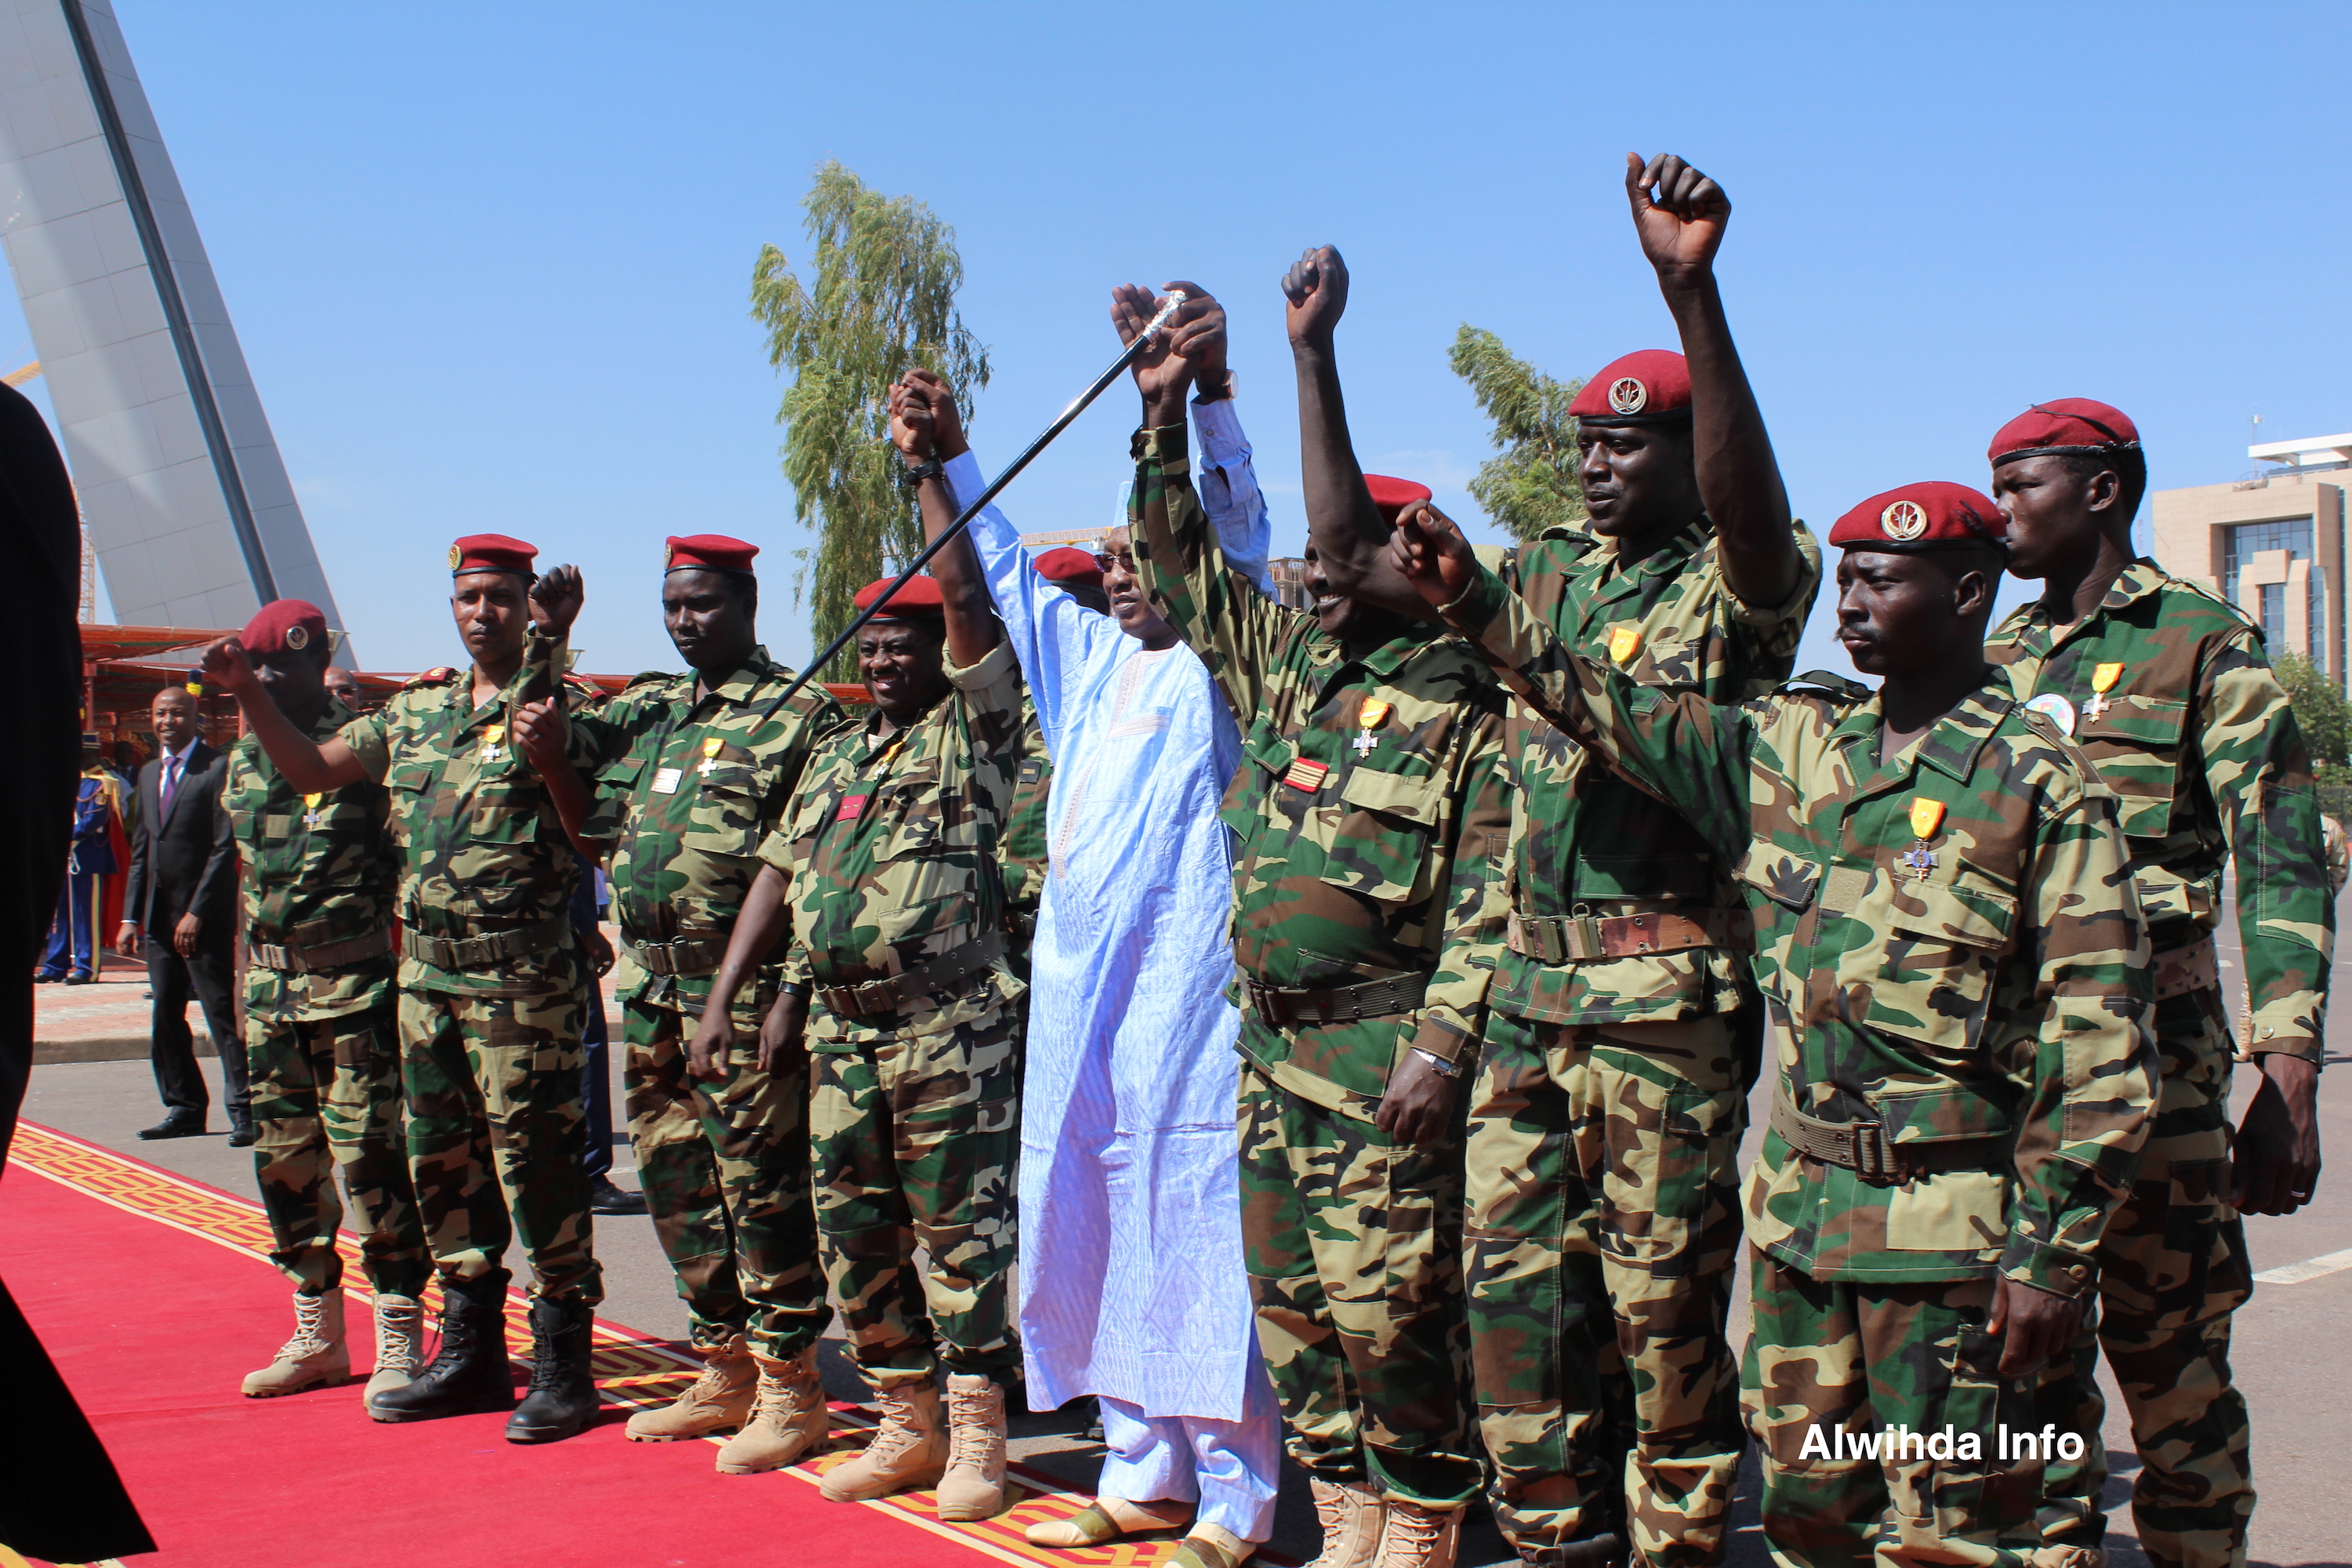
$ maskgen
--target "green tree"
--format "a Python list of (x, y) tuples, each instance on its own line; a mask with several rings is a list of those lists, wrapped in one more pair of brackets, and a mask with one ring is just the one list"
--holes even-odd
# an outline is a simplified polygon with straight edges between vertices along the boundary
[(988, 352), (962, 324), (954, 299), (963, 275), (952, 228), (913, 197), (885, 198), (836, 161), (822, 164), (803, 204), (814, 252), (806, 284), (775, 245), (762, 246), (751, 279), (751, 313), (768, 331), (770, 363), (793, 376), (776, 418), (786, 429), (782, 468), (793, 491), (796, 520), (818, 533), (815, 547), (795, 551), (794, 604), (811, 604), (814, 647), (821, 647), (852, 618), (856, 590), (882, 574), (886, 560), (902, 568), (922, 547), (918, 514), (897, 476), (900, 465), (887, 445), (888, 388), (910, 367), (930, 368), (952, 384), (968, 423), (974, 393), (989, 383)]
[(1532, 540), (1549, 526), (1581, 526), (1588, 515), (1577, 473), (1579, 456), (1570, 404), (1585, 382), (1580, 378), (1560, 383), (1510, 354), (1496, 334), (1464, 323), (1449, 355), (1451, 369), (1468, 383), (1476, 403), (1493, 422), (1492, 440), (1502, 455), (1486, 461), (1467, 488), (1493, 519), (1519, 540)]
[(2289, 696), (2293, 711), (2315, 763), (2340, 770), (2352, 761), (2352, 705), (2336, 681), (2314, 666), (2307, 658), (2292, 652), (2281, 652), (2273, 660), (2274, 672)]

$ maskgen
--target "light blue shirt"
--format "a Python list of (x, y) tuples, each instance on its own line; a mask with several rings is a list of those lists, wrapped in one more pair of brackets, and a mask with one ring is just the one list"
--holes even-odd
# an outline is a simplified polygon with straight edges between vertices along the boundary
[[(974, 519), (970, 533), (1027, 684), (1055, 765), (1048, 805), (1048, 871), (1034, 946), (1022, 1121), (1020, 1323), (1032, 1404), (1046, 1409), (1089, 1393), (1124, 1401), (1150, 1415), (1241, 1420), (1257, 1352), (1240, 1231), (1235, 1123), (1237, 1013), (1222, 996), (1230, 977), (1231, 848), (1217, 809), (1241, 753), (1237, 726), (1200, 658), (1181, 643), (1155, 652), (1038, 574), (1013, 525), (992, 505)], [(1199, 489), (1228, 555), (1264, 583), (1271, 529), (1230, 399), (1192, 407), (1201, 444)], [(969, 453), (946, 466), (961, 507), (985, 486)]]

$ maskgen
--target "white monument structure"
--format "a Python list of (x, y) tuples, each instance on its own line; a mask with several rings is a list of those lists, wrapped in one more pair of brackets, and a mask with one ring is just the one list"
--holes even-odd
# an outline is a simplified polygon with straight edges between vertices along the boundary
[(264, 601), (287, 595), (316, 602), (334, 628), (342, 625), (184, 194), (108, 0), (0, 0), (0, 232), (63, 440), (64, 451), (117, 619), (124, 624), (239, 627)]

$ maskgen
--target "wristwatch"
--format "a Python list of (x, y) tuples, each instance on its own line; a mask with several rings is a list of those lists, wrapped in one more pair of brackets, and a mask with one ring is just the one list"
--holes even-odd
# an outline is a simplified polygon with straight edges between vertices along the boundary
[(941, 476), (944, 472), (944, 465), (935, 457), (919, 465), (903, 469), (904, 481), (910, 486), (919, 485), (923, 479)]

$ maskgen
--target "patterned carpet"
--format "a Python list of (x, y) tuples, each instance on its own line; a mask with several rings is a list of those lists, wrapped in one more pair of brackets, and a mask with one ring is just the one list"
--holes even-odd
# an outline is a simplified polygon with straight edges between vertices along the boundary
[[(23, 1123), (8, 1167), (12, 1176), (30, 1173), (99, 1204), (217, 1246), (247, 1259), (274, 1290), (277, 1277), (267, 1261), (271, 1238), (259, 1205), (37, 1124)], [(1034, 1548), (1024, 1540), (1025, 1527), (1041, 1521), (1069, 1517), (1090, 1500), (1034, 1470), (1014, 1467), (1014, 1504), (992, 1520), (971, 1525), (940, 1521), (931, 1493), (912, 1493), (860, 1504), (935, 1538), (938, 1554), (895, 1552), (897, 1562), (957, 1563), (972, 1553), (1013, 1563), (1095, 1568), (1160, 1563), (1176, 1550), (1174, 1538), (1067, 1551)], [(701, 1363), (673, 1344), (600, 1319), (594, 1328), (593, 1369), (605, 1405), (625, 1410), (666, 1403), (694, 1379)], [(808, 1488), (795, 1498), (763, 1489), (769, 1539), (791, 1536), (791, 1516), (804, 1507), (834, 1521), (841, 1506), (824, 1502), (814, 1489), (823, 1472), (860, 1448), (872, 1418), (855, 1407), (836, 1405), (828, 1451), (776, 1475)], [(559, 1456), (585, 1450), (626, 1447), (642, 1454), (647, 1446), (627, 1444), (611, 1419), (581, 1437), (537, 1452)], [(527, 1358), (530, 1343), (521, 1291), (512, 1291), (505, 1325), (510, 1352)], [(354, 1239), (347, 1232), (339, 1239), (347, 1267), (347, 1291), (356, 1304), (367, 1300)], [(285, 1325), (277, 1314), (252, 1329), (250, 1344), (274, 1342)], [(424, 1433), (448, 1422), (394, 1426), (361, 1423), (372, 1434)], [(167, 1563), (178, 1559), (168, 1539), (168, 1521), (152, 1519)], [(354, 1351), (364, 1354), (364, 1313), (352, 1312)], [(736, 1489), (773, 1488), (769, 1478), (728, 1478)], [(79, 1389), (82, 1382), (61, 1352), (58, 1361)], [(347, 1394), (354, 1404), (363, 1366)], [(436, 1290), (427, 1296), (428, 1308), (438, 1308)], [(3, 1554), (0, 1568), (15, 1568)]]

